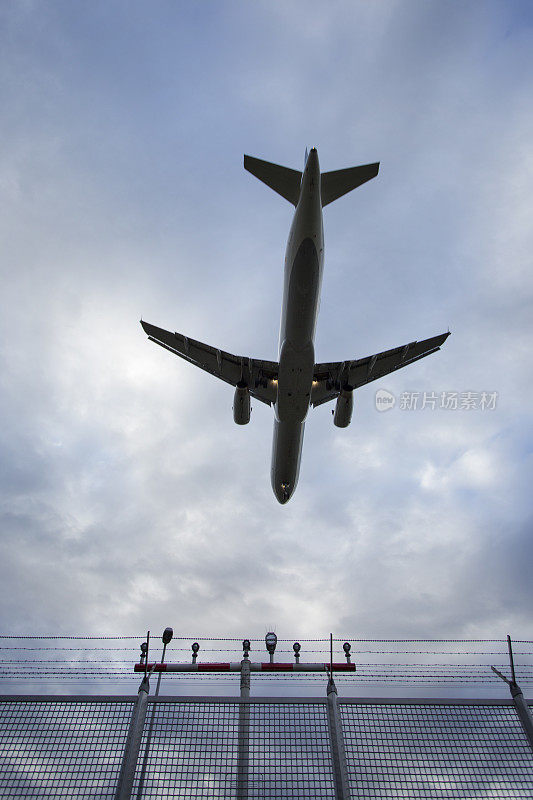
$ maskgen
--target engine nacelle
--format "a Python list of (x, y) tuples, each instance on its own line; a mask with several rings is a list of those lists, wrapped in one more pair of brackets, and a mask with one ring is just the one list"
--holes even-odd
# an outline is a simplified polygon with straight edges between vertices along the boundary
[(334, 425), (341, 428), (347, 427), (350, 423), (353, 410), (353, 389), (342, 389), (337, 399), (334, 417)]
[(250, 396), (248, 388), (246, 385), (237, 384), (235, 391), (233, 406), (233, 414), (234, 422), (239, 425), (244, 425), (249, 423), (251, 410)]

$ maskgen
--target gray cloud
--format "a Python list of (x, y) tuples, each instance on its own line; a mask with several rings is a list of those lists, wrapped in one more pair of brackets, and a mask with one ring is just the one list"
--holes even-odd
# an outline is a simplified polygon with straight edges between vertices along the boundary
[[(3, 282), (1, 357), (2, 629), (15, 632), (136, 632), (169, 624), (190, 634), (262, 635), (272, 621), (289, 636), (313, 637), (335, 632), (382, 636), (528, 636), (530, 589), (531, 314), (531, 200), (530, 19), (520, 4), (474, 3), (465, 8), (412, 3), (283, 5), (226, 3), (222, 6), (120, 11), (100, 4), (80, 12), (59, 4), (20, 4), (4, 11), (2, 192)], [(443, 352), (382, 382), (389, 391), (498, 391), (495, 411), (374, 411), (374, 385), (358, 392), (354, 421), (347, 431), (334, 430), (327, 406), (309, 415), (300, 485), (288, 507), (278, 507), (268, 482), (272, 414), (254, 406), (250, 427), (238, 430), (231, 418), (232, 391), (146, 342), (138, 323), (139, 316), (241, 354), (276, 358), (284, 247), (291, 207), (241, 170), (242, 151), (299, 168), (306, 145), (318, 145), (323, 170), (382, 159), (380, 177), (325, 211), (326, 263), (316, 348), (319, 360), (357, 357), (453, 328)]]

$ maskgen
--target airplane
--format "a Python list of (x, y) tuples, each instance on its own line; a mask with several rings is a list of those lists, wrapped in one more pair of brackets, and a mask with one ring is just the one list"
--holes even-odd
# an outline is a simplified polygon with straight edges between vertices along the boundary
[(321, 173), (317, 150), (314, 146), (306, 155), (303, 172), (244, 155), (244, 168), (295, 206), (295, 210), (286, 249), (278, 362), (234, 355), (183, 335), (162, 329), (141, 320), (141, 324), (149, 339), (167, 350), (235, 387), (233, 407), (235, 424), (244, 425), (250, 421), (251, 397), (275, 408), (271, 473), (272, 488), (278, 501), (284, 505), (293, 494), (298, 481), (306, 416), (310, 408), (336, 399), (333, 424), (344, 429), (351, 422), (354, 390), (438, 351), (450, 332), (420, 341), (414, 341), (396, 348), (359, 359), (315, 364), (314, 341), (323, 271), (324, 245), (322, 208), (376, 176), (379, 169), (379, 162), (340, 170)]

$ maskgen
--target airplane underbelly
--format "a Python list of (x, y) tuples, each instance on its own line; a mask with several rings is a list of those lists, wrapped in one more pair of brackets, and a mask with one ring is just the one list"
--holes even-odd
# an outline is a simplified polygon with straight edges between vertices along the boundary
[(286, 340), (281, 347), (278, 377), (278, 390), (275, 408), (277, 419), (283, 422), (303, 422), (308, 412), (310, 401), (314, 367), (314, 348), (312, 342), (308, 342), (304, 348), (295, 348), (292, 342)]
[(285, 325), (282, 333), (283, 339), (291, 341), (296, 347), (303, 346), (314, 339), (320, 288), (320, 263), (314, 240), (308, 237), (303, 240), (299, 247), (295, 256), (289, 273), (289, 277), (285, 300)]
[(314, 348), (313, 343), (320, 287), (320, 263), (315, 245), (312, 238), (308, 237), (302, 241), (297, 250), (287, 274), (284, 303), (284, 317), (282, 323), (280, 348), (277, 399), (275, 409), (278, 420), (285, 422), (303, 422), (309, 409), (314, 367)]

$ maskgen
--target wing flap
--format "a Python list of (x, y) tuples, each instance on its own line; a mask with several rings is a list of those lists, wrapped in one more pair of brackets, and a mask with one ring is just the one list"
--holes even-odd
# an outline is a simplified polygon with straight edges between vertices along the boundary
[(311, 402), (314, 407), (335, 398), (343, 386), (349, 386), (354, 389), (371, 382), (417, 361), (438, 351), (451, 333), (448, 332), (419, 342), (415, 341), (399, 347), (357, 360), (340, 362), (329, 362), (316, 364), (314, 371), (314, 382)]
[(277, 379), (278, 371), (278, 363), (274, 362), (238, 356), (219, 349), (178, 333), (165, 330), (141, 320), (141, 325), (151, 341), (214, 376), (233, 386), (242, 381), (248, 385), (251, 395), (257, 399), (270, 405), (275, 402), (277, 390), (276, 384), (272, 382)]

